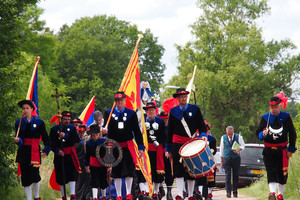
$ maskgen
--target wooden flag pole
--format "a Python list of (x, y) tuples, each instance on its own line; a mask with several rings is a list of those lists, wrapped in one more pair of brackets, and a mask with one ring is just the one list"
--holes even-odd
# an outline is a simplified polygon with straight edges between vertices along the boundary
[[(127, 76), (129, 69), (129, 65), (130, 67), (133, 61), (132, 56), (133, 58), (134, 53), (138, 46), (140, 41), (143, 37), (143, 35), (142, 34), (138, 34), (138, 39), (135, 46), (134, 50), (129, 63), (123, 78), (122, 82), (120, 86), (119, 91), (123, 91), (123, 85), (125, 84), (123, 84)], [(114, 102), (107, 121), (105, 127), (106, 130), (108, 127), (109, 122), (110, 122), (113, 111), (115, 107), (115, 102)]]

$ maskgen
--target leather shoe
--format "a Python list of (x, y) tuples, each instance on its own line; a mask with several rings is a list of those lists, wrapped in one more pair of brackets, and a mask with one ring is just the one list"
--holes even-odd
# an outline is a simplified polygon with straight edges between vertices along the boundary
[(227, 199), (228, 198), (231, 198), (231, 194), (226, 194)]

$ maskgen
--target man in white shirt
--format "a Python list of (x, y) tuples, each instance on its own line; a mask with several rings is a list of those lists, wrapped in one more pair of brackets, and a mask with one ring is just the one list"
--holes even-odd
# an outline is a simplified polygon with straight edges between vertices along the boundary
[[(234, 199), (238, 197), (237, 191), (240, 165), (240, 161), (241, 161), (239, 153), (240, 151), (244, 150), (245, 146), (242, 136), (236, 133), (234, 133), (234, 130), (232, 126), (228, 126), (226, 129), (226, 134), (221, 137), (220, 144), (220, 145), (221, 167), (224, 168), (225, 172), (225, 182), (226, 196), (227, 198), (231, 198), (231, 169), (233, 172), (232, 178), (233, 180), (233, 193)], [(236, 143), (239, 145), (234, 145)]]

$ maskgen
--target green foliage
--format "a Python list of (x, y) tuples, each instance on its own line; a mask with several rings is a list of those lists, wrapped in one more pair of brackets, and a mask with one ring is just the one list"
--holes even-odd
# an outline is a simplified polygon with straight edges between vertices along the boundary
[(292, 91), (290, 87), (299, 72), (299, 55), (294, 56), (290, 53), (296, 48), (289, 40), (264, 42), (261, 35), (261, 29), (257, 27), (254, 20), (258, 18), (269, 11), (265, 0), (255, 1), (246, 0), (242, 1), (214, 0), (199, 0), (198, 5), (205, 13), (191, 26), (195, 39), (184, 46), (177, 46), (179, 54), (179, 75), (170, 80), (170, 85), (179, 85), (186, 86), (194, 66), (198, 66), (194, 83), (196, 87), (197, 98), (197, 102), (201, 109), (204, 105), (206, 111), (205, 116), (206, 120), (212, 125), (212, 132), (218, 138), (224, 134), (226, 126), (231, 125), (244, 136), (245, 141), (252, 142), (258, 142), (254, 133), (256, 130), (262, 114), (268, 111), (267, 103), (269, 98), (280, 91), (284, 91), (289, 96)]
[(5, 193), (8, 189), (16, 184), (15, 177), (14, 159), (11, 153), (15, 152), (16, 147), (13, 143), (12, 135), (13, 136), (12, 128), (14, 125), (14, 121), (17, 117), (17, 111), (16, 100), (18, 96), (14, 91), (17, 86), (19, 74), (18, 69), (11, 65), (20, 54), (19, 50), (21, 46), (20, 33), (21, 26), (20, 19), (24, 11), (28, 5), (36, 3), (36, 0), (30, 0), (26, 1), (20, 0), (4, 0), (0, 2), (0, 77), (0, 91), (1, 95), (0, 101), (1, 105), (0, 112), (1, 113), (0, 118), (1, 123), (0, 134), (1, 135), (0, 142), (0, 192), (0, 199), (5, 199)]
[[(112, 99), (114, 92), (118, 90), (128, 64), (136, 42), (138, 33), (140, 33), (135, 25), (131, 25), (127, 22), (118, 20), (114, 17), (108, 17), (104, 15), (102, 16), (96, 16), (92, 18), (86, 17), (78, 20), (70, 27), (64, 25), (58, 34), (58, 40), (57, 51), (58, 61), (54, 68), (64, 80), (64, 84), (68, 86), (67, 93), (70, 97), (71, 102), (70, 106), (73, 113), (80, 114), (91, 98), (92, 96), (96, 95), (96, 106), (101, 105), (101, 110), (104, 110), (112, 105)], [(162, 77), (165, 66), (159, 62), (163, 51), (163, 47), (157, 44), (157, 39), (151, 34), (149, 30), (145, 30), (144, 37), (139, 45), (141, 79), (145, 78), (149, 79), (150, 83), (154, 90), (158, 90), (158, 86), (162, 81)]]
[[(300, 163), (300, 157), (299, 152), (296, 152), (292, 157), (289, 162), (288, 177), (289, 177), (287, 183), (285, 187), (284, 195), (283, 195), (285, 200), (292, 200), (299, 199), (300, 193), (300, 181), (299, 183), (300, 177), (300, 168), (298, 167)], [(256, 198), (259, 200), (262, 200), (267, 198), (269, 193), (269, 189), (267, 181), (266, 172), (263, 178), (259, 181), (257, 183), (253, 184), (249, 187), (239, 190), (240, 193)], [(299, 146), (298, 144), (298, 148), (299, 150)]]

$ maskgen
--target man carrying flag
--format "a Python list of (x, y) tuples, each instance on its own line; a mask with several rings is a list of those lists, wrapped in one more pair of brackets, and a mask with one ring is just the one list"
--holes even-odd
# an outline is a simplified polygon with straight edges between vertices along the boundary
[[(143, 140), (142, 135), (140, 130), (136, 113), (132, 110), (125, 107), (125, 102), (126, 94), (121, 91), (116, 92), (114, 97), (116, 106), (110, 109), (105, 112), (105, 123), (106, 125), (108, 120), (109, 122), (108, 126), (106, 130), (109, 138), (117, 141), (122, 148), (123, 156), (122, 161), (116, 166), (112, 168), (112, 177), (114, 178), (117, 195), (116, 200), (122, 200), (121, 193), (122, 178), (125, 178), (126, 192), (126, 199), (130, 200), (134, 197), (131, 193), (133, 178), (135, 171), (136, 167), (134, 161), (138, 159), (137, 157), (143, 155), (145, 148), (143, 144)], [(138, 146), (138, 150), (139, 156), (134, 148), (134, 142), (133, 140), (134, 138)], [(110, 115), (111, 117), (110, 122), (109, 119)]]
[(16, 161), (20, 164), (22, 186), (23, 186), (26, 194), (27, 200), (32, 200), (32, 195), (31, 186), (33, 183), (34, 196), (34, 200), (42, 200), (39, 196), (39, 190), (40, 182), (41, 178), (39, 172), (39, 168), (41, 164), (40, 146), (39, 145), (40, 139), (41, 137), (45, 147), (42, 151), (44, 156), (48, 155), (50, 151), (50, 141), (47, 133), (45, 127), (44, 121), (38, 118), (32, 116), (32, 113), (35, 109), (33, 102), (29, 100), (23, 100), (17, 103), (22, 109), (22, 118), (16, 121), (15, 125), (16, 135), (14, 141), (18, 146)]

